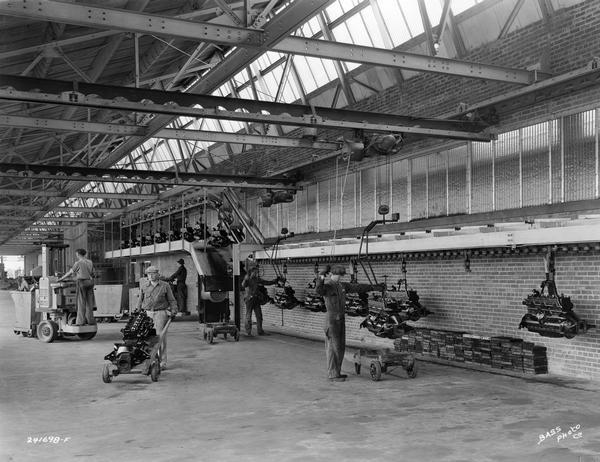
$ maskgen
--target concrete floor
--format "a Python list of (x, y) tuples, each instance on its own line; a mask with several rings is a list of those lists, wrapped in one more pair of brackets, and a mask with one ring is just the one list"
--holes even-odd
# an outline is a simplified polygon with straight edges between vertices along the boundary
[[(97, 337), (89, 341), (59, 341), (49, 344), (12, 334), (13, 308), (8, 292), (0, 292), (0, 461), (110, 460), (115, 461), (397, 461), (489, 461), (600, 462), (600, 384), (559, 378), (545, 383), (421, 362), (417, 379), (408, 379), (400, 368), (379, 382), (352, 374), (353, 365), (346, 364), (350, 379), (343, 383), (330, 383), (326, 379), (323, 343), (276, 334), (266, 337), (242, 337), (239, 343), (219, 338), (213, 346), (204, 343), (197, 321), (175, 321), (169, 332), (169, 367), (155, 384), (147, 376), (124, 375), (105, 385), (101, 379), (103, 357), (121, 337), (122, 323), (100, 324)], [(538, 444), (540, 435), (558, 426), (565, 432), (579, 424), (578, 430), (558, 442), (555, 435)], [(29, 437), (57, 436), (61, 442), (31, 443)]]

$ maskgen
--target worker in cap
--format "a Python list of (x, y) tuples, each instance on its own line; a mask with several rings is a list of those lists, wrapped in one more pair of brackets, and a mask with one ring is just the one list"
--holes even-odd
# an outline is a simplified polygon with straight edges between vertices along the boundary
[(326, 353), (328, 372), (328, 380), (333, 381), (345, 381), (348, 375), (340, 373), (345, 351), (345, 296), (346, 292), (362, 293), (374, 290), (380, 290), (381, 286), (377, 285), (342, 282), (342, 278), (346, 273), (345, 267), (340, 265), (332, 267), (328, 264), (319, 274), (316, 284), (316, 293), (324, 298), (326, 308), (325, 323), (324, 327), (326, 338)]
[[(160, 335), (162, 333), (167, 322), (177, 311), (177, 302), (171, 290), (170, 286), (167, 282), (160, 280), (159, 269), (154, 266), (149, 266), (146, 270), (147, 279), (140, 282), (140, 294), (136, 310), (143, 309), (153, 321), (156, 332)], [(161, 369), (166, 369), (167, 365), (167, 343), (166, 332), (159, 347), (160, 365)]]
[(268, 335), (263, 328), (263, 320), (261, 304), (268, 303), (269, 297), (265, 285), (274, 285), (280, 281), (279, 276), (272, 280), (261, 279), (258, 265), (253, 266), (248, 266), (248, 271), (243, 280), (240, 286), (245, 290), (245, 294), (244, 298), (246, 311), (245, 312), (245, 328), (247, 336), (252, 336), (252, 313), (255, 313), (258, 335)]
[(179, 315), (189, 315), (190, 313), (187, 309), (187, 298), (188, 294), (186, 282), (187, 274), (187, 270), (185, 266), (185, 261), (181, 258), (176, 262), (180, 265), (176, 272), (171, 275), (167, 280), (175, 284), (176, 284), (175, 296), (176, 296), (178, 308)]

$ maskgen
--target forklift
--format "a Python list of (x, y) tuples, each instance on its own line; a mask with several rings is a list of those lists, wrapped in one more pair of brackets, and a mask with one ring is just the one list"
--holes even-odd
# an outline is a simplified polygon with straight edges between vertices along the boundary
[(48, 344), (59, 338), (69, 338), (78, 337), (83, 340), (93, 339), (97, 332), (97, 325), (76, 326), (77, 306), (76, 281), (70, 281), (58, 282), (58, 277), (48, 275), (48, 248), (42, 244), (42, 275), (34, 292), (35, 306), (35, 311), (40, 314), (40, 320), (36, 330), (38, 339)]

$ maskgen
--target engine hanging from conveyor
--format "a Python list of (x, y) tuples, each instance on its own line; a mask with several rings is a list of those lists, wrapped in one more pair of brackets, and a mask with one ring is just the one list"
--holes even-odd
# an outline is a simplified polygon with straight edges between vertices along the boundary
[[(400, 337), (406, 332), (413, 330), (413, 327), (406, 323), (410, 321), (418, 321), (420, 318), (428, 316), (431, 312), (419, 302), (419, 296), (416, 290), (412, 290), (408, 288), (406, 273), (406, 260), (402, 259), (402, 269), (403, 277), (398, 281), (397, 285), (387, 288), (387, 280), (384, 285), (386, 288), (380, 298), (376, 299), (372, 306), (369, 308), (369, 312), (365, 320), (360, 325), (379, 337), (396, 339)], [(404, 290), (401, 289), (404, 284)], [(374, 305), (379, 304), (379, 307)]]
[[(349, 316), (367, 316), (369, 312), (369, 300), (368, 293), (363, 293), (351, 294), (346, 294), (345, 313)], [(352, 266), (351, 283), (357, 283), (357, 266), (356, 261), (352, 260)]]
[(523, 328), (546, 337), (564, 337), (572, 340), (576, 335), (585, 333), (590, 328), (595, 327), (580, 319), (573, 310), (573, 304), (570, 297), (565, 296), (564, 294), (558, 295), (555, 280), (555, 260), (554, 249), (550, 248), (544, 258), (544, 262), (546, 279), (541, 284), (541, 290), (534, 289), (525, 299), (522, 303), (527, 306), (527, 312), (523, 317), (519, 325), (519, 329)]
[[(313, 312), (326, 312), (326, 308), (325, 303), (323, 297), (319, 295), (314, 292), (306, 294), (303, 304), (304, 308), (305, 308)], [(318, 263), (315, 263), (314, 270), (315, 278), (309, 283), (307, 287), (313, 290), (316, 288), (316, 279), (318, 276), (319, 271), (319, 267)]]
[[(397, 286), (388, 289), (386, 276), (380, 296), (375, 297), (370, 303), (365, 298), (349, 299), (351, 306), (347, 306), (346, 311), (349, 315), (356, 313), (362, 313), (366, 318), (361, 322), (360, 327), (365, 328), (378, 337), (393, 338), (401, 337), (403, 333), (414, 329), (406, 322), (415, 321), (432, 313), (419, 303), (419, 297), (416, 291), (408, 289), (406, 274), (406, 262), (403, 257), (402, 262), (403, 277), (399, 280)], [(390, 211), (387, 205), (381, 204), (378, 209), (378, 213), (382, 215), (382, 219), (373, 221), (364, 228), (361, 236), (358, 254), (356, 260), (352, 262), (353, 267), (352, 282), (356, 282), (357, 276), (357, 263), (360, 265), (371, 285), (379, 285), (376, 275), (372, 267), (369, 257), (369, 233), (376, 225), (399, 221), (399, 213), (392, 213), (390, 219), (386, 220), (386, 216)], [(406, 299), (400, 299), (394, 296), (394, 293), (401, 293), (402, 284), (404, 284)]]
[(302, 303), (295, 297), (295, 291), (287, 280), (287, 264), (283, 262), (281, 269), (276, 263), (278, 248), (281, 241), (294, 236), (294, 232), (289, 232), (287, 228), (282, 228), (281, 234), (277, 239), (275, 243), (271, 261), (274, 270), (279, 280), (272, 297), (276, 306), (277, 306), (283, 310), (290, 310)]

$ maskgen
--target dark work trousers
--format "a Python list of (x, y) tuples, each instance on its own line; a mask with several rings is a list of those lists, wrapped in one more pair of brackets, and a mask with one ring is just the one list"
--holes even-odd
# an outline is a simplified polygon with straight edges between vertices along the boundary
[(176, 288), (177, 288), (176, 292), (176, 296), (178, 308), (179, 312), (187, 312), (187, 297), (188, 293), (186, 284), (182, 282), (178, 282)]
[(263, 319), (261, 306), (256, 296), (252, 296), (246, 300), (246, 309), (245, 328), (247, 333), (251, 335), (252, 329), (252, 312), (255, 312), (257, 326), (257, 330), (259, 334), (264, 332), (262, 325)]
[(325, 331), (326, 337), (326, 354), (328, 369), (328, 377), (331, 378), (339, 377), (341, 374), (341, 370), (345, 352), (345, 321), (343, 319), (339, 321), (331, 322), (329, 326)]
[(88, 280), (77, 280), (76, 284), (77, 302), (77, 310), (76, 325), (82, 325), (86, 324), (95, 325), (96, 321), (93, 315), (93, 309), (95, 302), (93, 287), (94, 289), (94, 284), (92, 280), (86, 279)]

